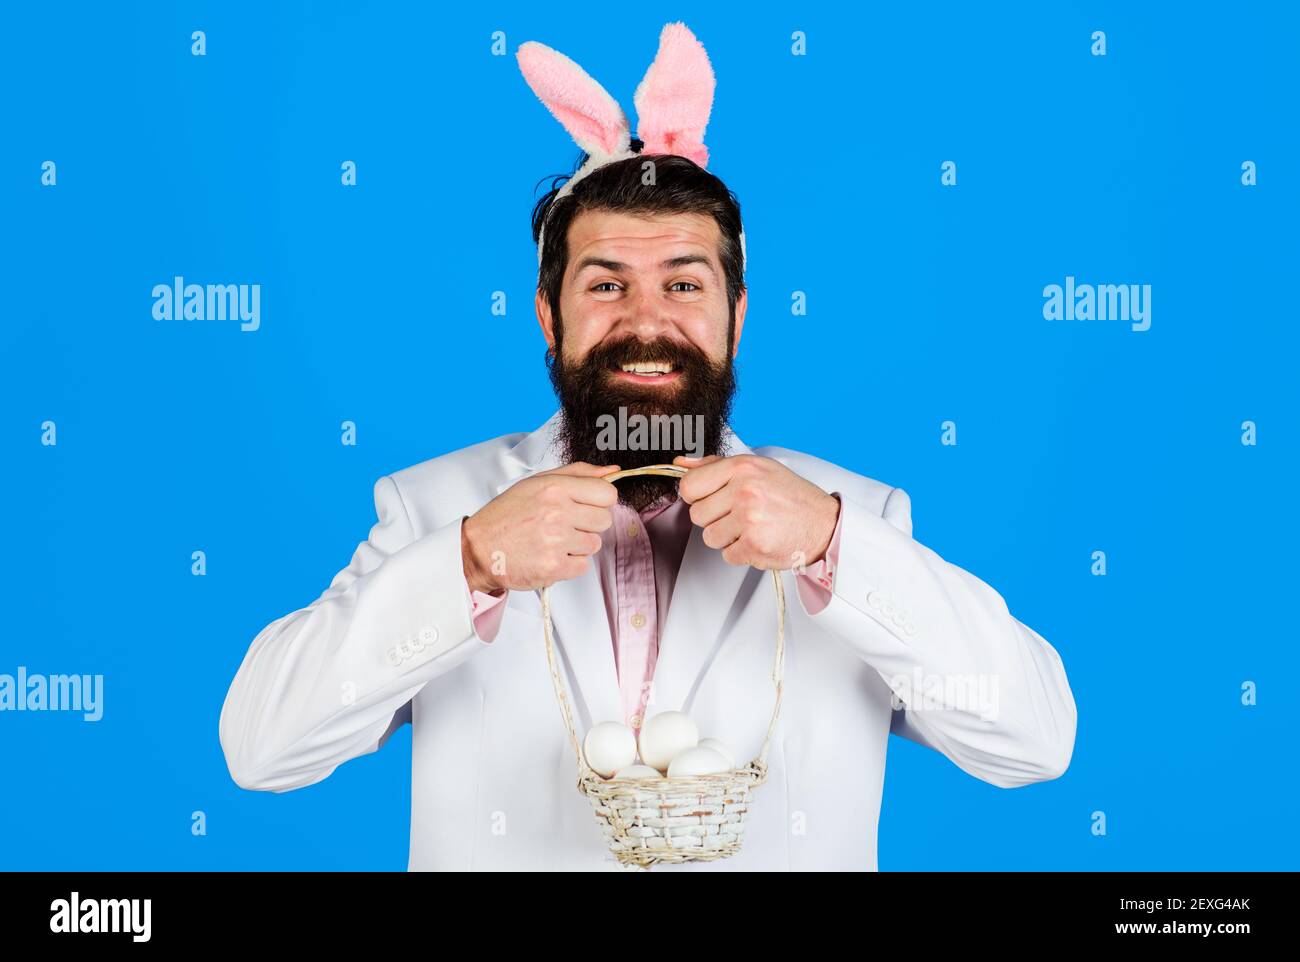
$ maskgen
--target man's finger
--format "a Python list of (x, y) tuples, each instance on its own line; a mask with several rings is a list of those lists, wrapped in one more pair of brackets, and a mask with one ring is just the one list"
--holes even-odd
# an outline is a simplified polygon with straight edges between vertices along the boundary
[(722, 551), (729, 547), (738, 541), (742, 535), (741, 526), (730, 514), (706, 527), (702, 533), (702, 538), (706, 546)]
[(706, 497), (698, 500), (690, 507), (690, 516), (693, 523), (702, 528), (707, 527), (731, 512), (733, 499), (728, 491), (724, 489)]
[(574, 506), (573, 525), (576, 530), (587, 532), (599, 533), (608, 529), (612, 524), (612, 515), (609, 509), (605, 507), (598, 507), (580, 503)]
[(722, 460), (722, 456), (712, 455), (701, 458), (682, 455), (674, 457), (672, 464), (693, 470), (697, 470), (706, 465)]
[(729, 481), (735, 463), (729, 458), (718, 458), (696, 467), (692, 467), (679, 483), (679, 496), (688, 503), (693, 503), (714, 493)]
[(601, 549), (603, 542), (598, 534), (580, 531), (574, 531), (567, 543), (567, 555), (581, 557), (594, 555)]
[(576, 503), (604, 508), (609, 508), (618, 501), (618, 490), (612, 482), (605, 481), (598, 477), (583, 477), (571, 476), (564, 483), (565, 489), (571, 499)]

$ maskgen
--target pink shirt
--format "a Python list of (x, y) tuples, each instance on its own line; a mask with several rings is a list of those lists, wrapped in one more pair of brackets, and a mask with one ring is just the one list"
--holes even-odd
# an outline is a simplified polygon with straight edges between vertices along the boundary
[[(602, 547), (594, 557), (604, 594), (624, 712), (623, 723), (639, 732), (655, 671), (660, 635), (692, 525), (687, 504), (678, 498), (669, 504), (656, 502), (639, 513), (620, 502), (612, 507), (613, 523), (602, 535)], [(841, 540), (842, 510), (825, 558), (796, 575), (797, 590), (809, 615), (819, 613), (829, 602)], [(507, 591), (498, 596), (471, 590), (474, 630), (483, 641), (492, 642), (499, 628)]]

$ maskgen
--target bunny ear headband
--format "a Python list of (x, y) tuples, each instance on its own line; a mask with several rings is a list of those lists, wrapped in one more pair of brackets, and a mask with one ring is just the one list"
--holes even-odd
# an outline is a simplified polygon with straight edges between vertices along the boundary
[[(637, 136), (643, 143), (640, 154), (672, 154), (688, 158), (704, 169), (709, 155), (702, 138), (711, 112), (716, 79), (705, 49), (683, 22), (665, 24), (661, 32), (657, 55), (633, 94), (638, 118)], [(631, 146), (630, 123), (616, 100), (572, 59), (536, 41), (523, 42), (517, 53), (518, 65), (531, 88), (589, 158), (562, 186), (555, 196), (556, 201), (568, 194), (576, 183), (601, 166), (639, 155)], [(538, 259), (543, 258), (545, 222), (538, 237)], [(742, 265), (746, 254), (743, 230), (740, 235)]]

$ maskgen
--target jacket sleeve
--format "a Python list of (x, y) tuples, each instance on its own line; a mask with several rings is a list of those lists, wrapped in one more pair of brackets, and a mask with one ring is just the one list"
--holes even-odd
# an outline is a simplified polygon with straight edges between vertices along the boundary
[(891, 731), (939, 751), (969, 774), (999, 787), (1009, 788), (1059, 777), (1067, 769), (1073, 753), (1078, 713), (1060, 656), (1043, 637), (1013, 617), (1002, 597), (984, 582), (913, 539), (909, 496), (896, 487), (888, 498), (882, 516), (841, 494), (842, 544), (829, 604), (812, 617), (878, 671), (895, 696)]
[(316, 601), (267, 625), (255, 637), (234, 678), (220, 713), (219, 737), (230, 774), (245, 789), (282, 792), (320, 782), (344, 761), (377, 750), (400, 724), (410, 719), (409, 701), (428, 681), (454, 668), (485, 644), (475, 633), (461, 559), (461, 518), (417, 539), (394, 480), (384, 476), (373, 487), (377, 522), (350, 561)]

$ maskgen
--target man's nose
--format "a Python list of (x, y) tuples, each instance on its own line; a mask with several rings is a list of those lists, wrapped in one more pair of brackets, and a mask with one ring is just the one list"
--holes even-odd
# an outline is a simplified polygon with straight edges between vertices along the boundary
[(670, 303), (653, 284), (637, 286), (634, 294), (625, 301), (627, 310), (619, 325), (621, 331), (632, 334), (645, 341), (649, 341), (671, 332), (674, 326)]

